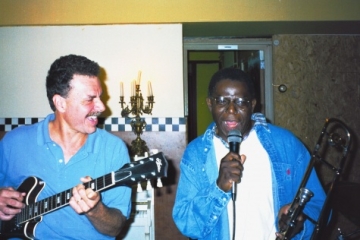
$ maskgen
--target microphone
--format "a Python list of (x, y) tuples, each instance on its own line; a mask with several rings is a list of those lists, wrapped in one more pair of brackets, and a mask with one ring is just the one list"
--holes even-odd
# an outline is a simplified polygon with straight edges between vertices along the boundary
[[(240, 145), (243, 139), (241, 132), (237, 130), (231, 130), (228, 134), (228, 138), (227, 138), (229, 145), (230, 152), (232, 152), (239, 153)], [(234, 181), (232, 184), (231, 195), (232, 193), (232, 200), (235, 201), (236, 199), (236, 184)]]

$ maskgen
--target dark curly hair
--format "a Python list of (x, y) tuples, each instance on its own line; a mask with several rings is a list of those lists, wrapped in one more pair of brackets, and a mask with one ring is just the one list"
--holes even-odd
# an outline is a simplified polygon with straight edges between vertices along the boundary
[(100, 69), (99, 65), (95, 62), (90, 60), (85, 57), (76, 55), (66, 55), (68, 56), (63, 56), (54, 61), (49, 70), (46, 79), (46, 87), (48, 100), (51, 108), (54, 112), (56, 109), (52, 99), (55, 94), (58, 94), (63, 97), (67, 97), (70, 89), (70, 82), (73, 78), (74, 74), (89, 76), (98, 76)]
[(228, 79), (232, 81), (237, 81), (245, 83), (248, 89), (251, 99), (252, 99), (256, 98), (255, 93), (255, 89), (254, 84), (252, 80), (248, 74), (241, 70), (236, 68), (224, 68), (215, 73), (212, 77), (209, 84), (208, 89), (208, 97), (209, 97), (213, 96), (214, 91), (217, 84), (218, 83), (223, 80)]

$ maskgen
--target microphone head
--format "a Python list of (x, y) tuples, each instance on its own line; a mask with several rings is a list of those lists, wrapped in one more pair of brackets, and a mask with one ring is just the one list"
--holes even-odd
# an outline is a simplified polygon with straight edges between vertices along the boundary
[(231, 142), (234, 142), (241, 143), (243, 139), (241, 132), (237, 130), (232, 130), (230, 132), (229, 130), (227, 141), (228, 139), (229, 144)]

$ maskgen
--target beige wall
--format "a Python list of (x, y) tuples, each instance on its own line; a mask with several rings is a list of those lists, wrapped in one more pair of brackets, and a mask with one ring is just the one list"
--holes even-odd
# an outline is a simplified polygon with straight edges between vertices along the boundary
[(104, 0), (100, 1), (96, 0), (54, 0), (50, 1), (46, 0), (2, 0), (0, 3), (0, 25), (23, 25), (92, 24), (159, 23), (204, 22), (249, 21), (313, 21), (346, 20), (359, 20), (360, 1), (350, 0), (319, 0), (315, 1), (311, 0), (294, 1), (288, 0), (278, 0), (266, 1), (260, 0), (256, 1), (252, 0), (229, 0), (225, 1), (211, 0), (188, 0), (176, 1), (154, 0), (150, 1), (144, 0), (133, 1), (129, 0), (116, 1), (112, 0)]
[(0, 27), (0, 43), (0, 86), (0, 117), (43, 117), (51, 111), (46, 97), (45, 80), (47, 72), (52, 62), (59, 57), (70, 53), (83, 55), (99, 63), (103, 70), (103, 76), (106, 86), (104, 96), (108, 109), (106, 116), (119, 117), (121, 109), (119, 104), (120, 86), (120, 81), (124, 82), (125, 101), (130, 102), (130, 82), (138, 77), (138, 71), (142, 70), (141, 87), (143, 95), (147, 97), (147, 81), (151, 80), (155, 101), (152, 117), (183, 117), (184, 112), (183, 89), (182, 46), (182, 26), (178, 24), (160, 24), (154, 25), (149, 24), (145, 25), (118, 25), (96, 26), (58, 26), (36, 27)]

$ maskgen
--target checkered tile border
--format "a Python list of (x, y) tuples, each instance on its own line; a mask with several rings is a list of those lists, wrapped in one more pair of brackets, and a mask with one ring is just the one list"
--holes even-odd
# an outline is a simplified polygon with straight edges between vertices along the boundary
[[(173, 118), (169, 117), (157, 118), (150, 118), (144, 117), (146, 124), (144, 131), (169, 132), (186, 132), (186, 118)], [(98, 127), (104, 129), (108, 131), (132, 131), (130, 123), (132, 119), (130, 118), (99, 118), (99, 122)], [(0, 118), (0, 131), (10, 131), (18, 126), (34, 124), (44, 119), (45, 118)]]

